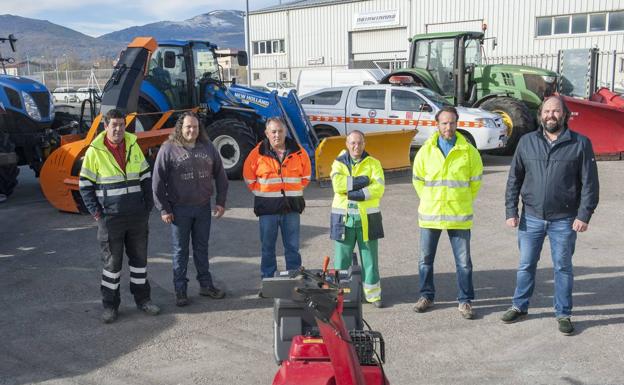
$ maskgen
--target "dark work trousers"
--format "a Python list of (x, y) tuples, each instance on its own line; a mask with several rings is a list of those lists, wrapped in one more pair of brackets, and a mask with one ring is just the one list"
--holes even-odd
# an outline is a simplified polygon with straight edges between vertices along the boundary
[(138, 215), (103, 215), (98, 221), (98, 229), (97, 236), (102, 252), (103, 268), (101, 286), (102, 299), (104, 307), (118, 309), (120, 302), (119, 288), (124, 249), (128, 258), (128, 263), (130, 271), (130, 290), (134, 297), (136, 304), (140, 306), (150, 300), (150, 287), (147, 277), (147, 269), (148, 224), (149, 214), (140, 214)]
[(174, 220), (172, 224), (173, 258), (173, 280), (176, 293), (182, 294), (186, 294), (187, 290), (187, 269), (189, 258), (189, 243), (191, 240), (193, 251), (193, 259), (197, 273), (197, 279), (201, 287), (213, 288), (212, 276), (209, 270), (208, 248), (211, 223), (211, 205), (208, 203), (202, 206), (173, 206)]

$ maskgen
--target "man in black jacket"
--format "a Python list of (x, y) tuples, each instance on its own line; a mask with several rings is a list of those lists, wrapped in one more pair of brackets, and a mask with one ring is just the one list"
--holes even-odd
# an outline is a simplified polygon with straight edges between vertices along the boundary
[[(591, 217), (599, 201), (599, 182), (594, 153), (589, 139), (568, 129), (567, 124), (570, 113), (561, 97), (551, 97), (543, 102), (538, 111), (539, 128), (521, 138), (512, 161), (507, 183), (506, 196), (506, 224), (511, 227), (519, 227), (518, 234), (520, 261), (517, 273), (517, 283), (511, 307), (501, 318), (504, 323), (513, 323), (527, 315), (530, 298), (534, 290), (536, 269), (545, 237), (549, 237), (554, 270), (554, 282), (555, 288), (554, 305), (559, 331), (566, 335), (573, 334), (574, 328), (571, 321), (573, 277), (572, 258), (574, 251), (577, 233), (586, 231)], [(522, 215), (518, 217), (518, 195), (522, 196)]]

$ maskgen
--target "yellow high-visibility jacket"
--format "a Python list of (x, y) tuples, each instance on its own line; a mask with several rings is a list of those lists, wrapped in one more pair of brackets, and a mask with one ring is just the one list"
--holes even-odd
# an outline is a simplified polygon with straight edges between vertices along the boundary
[(481, 186), (483, 167), (479, 152), (457, 131), (457, 141), (446, 158), (437, 145), (439, 133), (435, 132), (424, 144), (417, 153), (413, 165), (413, 184), (420, 199), (418, 214), (420, 227), (438, 229), (471, 229), (473, 221), (473, 202), (476, 197)]
[[(385, 190), (385, 182), (383, 170), (380, 162), (364, 152), (360, 161), (351, 168), (350, 164), (349, 153), (344, 149), (332, 164), (331, 175), (332, 185), (334, 192), (334, 198), (332, 204), (330, 237), (334, 240), (344, 240), (345, 224), (348, 215), (358, 214), (360, 216), (364, 241), (379, 239), (384, 237), (380, 207), (380, 200)], [(357, 209), (349, 208), (349, 202), (357, 202)]]
[(153, 202), (150, 167), (142, 152), (135, 135), (126, 132), (124, 136), (126, 152), (126, 168), (122, 170), (112, 154), (107, 148), (104, 142), (106, 132), (102, 131), (92, 142), (86, 152), (80, 173), (79, 180), (80, 193), (87, 209), (93, 216), (98, 212), (107, 215), (147, 214), (153, 207)]

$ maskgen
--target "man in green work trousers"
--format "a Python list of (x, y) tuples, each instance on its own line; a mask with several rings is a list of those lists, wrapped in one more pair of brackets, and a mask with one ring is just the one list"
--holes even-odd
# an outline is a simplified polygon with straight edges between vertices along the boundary
[(380, 200), (385, 190), (383, 170), (379, 161), (365, 152), (365, 138), (362, 132), (355, 130), (349, 133), (346, 138), (346, 144), (347, 150), (343, 150), (332, 164), (331, 177), (334, 194), (331, 215), (331, 237), (335, 242), (335, 269), (346, 269), (352, 264), (352, 254), (357, 240), (361, 258), (363, 285), (366, 300), (378, 308), (383, 307), (381, 292), (380, 277), (378, 267), (378, 239), (384, 238), (381, 213), (379, 206)]

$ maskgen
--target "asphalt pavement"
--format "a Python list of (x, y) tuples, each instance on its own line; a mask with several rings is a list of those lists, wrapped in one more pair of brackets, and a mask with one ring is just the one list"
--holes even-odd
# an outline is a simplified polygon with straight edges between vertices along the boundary
[[(225, 217), (213, 221), (210, 244), (211, 268), (217, 285), (228, 292), (223, 301), (198, 296), (193, 263), (189, 264), (191, 306), (184, 308), (175, 307), (171, 266), (170, 230), (154, 211), (151, 218), (148, 273), (154, 302), (162, 306), (162, 314), (153, 318), (138, 311), (128, 290), (127, 264), (122, 275), (122, 303), (117, 323), (102, 325), (99, 287), (101, 267), (94, 220), (87, 216), (58, 212), (47, 203), (31, 171), (22, 167), (19, 184), (10, 200), (0, 206), (0, 385), (49, 384), (270, 384), (277, 369), (272, 348), (272, 301), (255, 296), (260, 286), (258, 224), (252, 209), (252, 197), (241, 181), (231, 181)], [(408, 176), (388, 178), (382, 208), (386, 238), (380, 241), (380, 268), (385, 309), (364, 305), (364, 317), (372, 327), (382, 333), (386, 342), (386, 372), (391, 384), (624, 384), (624, 238), (622, 228), (624, 213), (624, 162), (600, 162), (601, 200), (587, 233), (579, 234), (575, 256), (574, 320), (577, 333), (569, 337), (559, 334), (552, 308), (553, 282), (549, 248), (546, 242), (537, 274), (537, 283), (527, 320), (508, 326), (498, 319), (510, 304), (518, 257), (515, 231), (504, 225), (504, 189), (510, 158), (484, 156), (485, 170), (482, 189), (475, 205), (475, 224), (472, 234), (476, 320), (463, 320), (457, 310), (455, 268), (447, 237), (442, 236), (435, 266), (436, 304), (432, 311), (418, 315), (411, 310), (417, 298), (419, 241), (416, 216), (418, 201)], [(306, 190), (307, 208), (302, 217), (301, 248), (305, 267), (317, 268), (333, 249), (328, 230), (332, 191), (313, 184)], [(279, 266), (285, 265), (280, 253)]]

